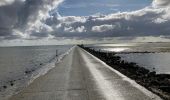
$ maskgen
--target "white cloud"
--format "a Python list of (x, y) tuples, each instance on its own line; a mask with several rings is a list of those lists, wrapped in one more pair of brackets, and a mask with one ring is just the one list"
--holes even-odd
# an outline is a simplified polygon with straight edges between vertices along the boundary
[[(161, 35), (166, 36), (170, 35), (170, 27), (169, 29), (170, 23), (170, 0), (154, 0), (152, 4), (149, 6), (140, 10), (129, 12), (120, 12), (112, 14), (104, 15), (98, 14), (90, 16), (63, 16), (63, 17), (56, 13), (55, 17), (48, 14), (50, 10), (59, 5), (63, 0), (27, 0), (23, 3), (21, 2), (17, 4), (13, 1), (5, 3), (3, 5), (14, 5), (9, 9), (15, 8), (14, 14), (10, 15), (12, 13), (4, 10), (1, 14), (4, 16), (0, 16), (0, 20), (2, 24), (0, 26), (6, 26), (3, 29), (3, 33), (0, 37), (3, 36), (14, 36), (13, 34), (9, 34), (9, 32), (4, 32), (5, 29), (15, 30), (15, 37), (17, 34), (21, 37), (31, 38), (32, 36), (40, 38), (43, 37), (80, 37), (84, 38), (91, 37), (125, 37), (129, 36), (133, 37), (140, 36), (159, 36)], [(15, 14), (20, 8), (19, 16)], [(3, 4), (1, 0), (0, 5)], [(23, 10), (22, 7), (26, 7)], [(8, 0), (2, 0), (5, 1), (10, 1)], [(31, 3), (27, 1), (32, 1)]]
[[(150, 36), (169, 35), (170, 27), (169, 29), (170, 23), (170, 7), (164, 4), (165, 3), (159, 0), (154, 0), (156, 1), (153, 1), (152, 5), (137, 11), (117, 13), (106, 15), (96, 15), (83, 17), (77, 16), (68, 16), (64, 17), (56, 18), (58, 23), (56, 23), (52, 24), (52, 27), (58, 27), (53, 30), (58, 34), (53, 34), (57, 37), (58, 36), (62, 36), (57, 33), (57, 32), (64, 33), (63, 36), (66, 36), (66, 34), (73, 33), (72, 36), (87, 37), (95, 36), (100, 37), (107, 37), (132, 36)], [(86, 31), (78, 31), (79, 27), (83, 27)], [(165, 7), (158, 7), (159, 4)], [(52, 23), (57, 21), (51, 21)], [(168, 4), (168, 1), (165, 2)]]
[(64, 31), (69, 32), (73, 32), (73, 28), (71, 27), (66, 27), (65, 26)]
[[(27, 20), (28, 20), (26, 27), (26, 31), (28, 31), (32, 29), (32, 28), (36, 29), (42, 29), (40, 28), (38, 27), (42, 27), (46, 28), (43, 26), (47, 26), (45, 27), (50, 28), (42, 21), (45, 20), (49, 17), (49, 11), (56, 7), (62, 2), (64, 1), (62, 0), (49, 0), (51, 1), (47, 0), (33, 0), (35, 4), (35, 6), (31, 7), (33, 11), (34, 9), (35, 11), (33, 14), (29, 15)], [(39, 2), (37, 3), (35, 2)], [(31, 4), (30, 6), (32, 6)], [(39, 30), (35, 30), (37, 31)], [(40, 2), (40, 5), (39, 3)]]
[(79, 33), (86, 32), (85, 27), (83, 26), (79, 26), (81, 27), (77, 27), (75, 30), (73, 27), (65, 27), (64, 30), (66, 32), (74, 33), (72, 32), (76, 33), (75, 32)]
[(79, 33), (83, 32), (87, 32), (86, 31), (84, 26), (81, 26), (77, 28), (76, 27), (75, 32), (79, 32)]
[(92, 29), (93, 32), (103, 32), (112, 30), (117, 27), (114, 25), (109, 25), (105, 24), (103, 25), (97, 26), (93, 26)]
[(66, 17), (61, 17), (57, 19), (61, 21), (60, 22), (68, 24), (73, 24), (71, 23), (79, 22), (83, 23), (86, 22), (86, 18), (85, 17), (75, 16), (70, 16)]
[(153, 22), (157, 23), (155, 24), (166, 23), (164, 22), (169, 21), (161, 18), (156, 18)]
[(152, 4), (154, 7), (164, 7), (170, 5), (170, 0), (154, 0)]
[(15, 0), (1, 0), (0, 2), (0, 6), (8, 5), (13, 3)]

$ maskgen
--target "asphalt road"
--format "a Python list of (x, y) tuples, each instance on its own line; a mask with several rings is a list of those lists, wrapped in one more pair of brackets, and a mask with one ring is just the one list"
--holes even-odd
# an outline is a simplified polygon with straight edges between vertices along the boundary
[(66, 56), (64, 58), (61, 62), (56, 64), (56, 67), (51, 70), (45, 75), (38, 78), (32, 83), (22, 91), (16, 95), (12, 96), (9, 100), (160, 100), (160, 98), (128, 78), (110, 67), (95, 57), (78, 47), (74, 47), (72, 51)]

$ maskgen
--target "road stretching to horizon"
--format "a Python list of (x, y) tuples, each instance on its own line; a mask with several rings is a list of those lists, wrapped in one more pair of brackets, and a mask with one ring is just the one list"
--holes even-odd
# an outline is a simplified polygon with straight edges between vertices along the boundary
[(87, 52), (79, 47), (75, 46), (69, 53), (69, 54), (65, 56), (61, 62), (56, 64), (56, 66), (43, 76), (41, 76), (33, 81), (29, 86), (24, 89), (19, 93), (8, 99), (11, 100), (161, 100), (158, 96), (152, 93), (120, 73), (107, 65), (106, 64)]

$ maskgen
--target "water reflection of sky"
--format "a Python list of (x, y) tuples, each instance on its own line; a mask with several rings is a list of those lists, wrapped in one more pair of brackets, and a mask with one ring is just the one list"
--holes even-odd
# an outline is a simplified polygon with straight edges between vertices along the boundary
[(130, 49), (128, 48), (102, 48), (104, 49), (100, 49), (104, 51), (115, 52), (122, 52)]
[(92, 46), (97, 47), (123, 47), (131, 46), (135, 46), (139, 45), (135, 43), (127, 44), (123, 43), (125, 44), (95, 44)]
[(158, 73), (163, 73), (170, 74), (170, 60), (169, 62), (170, 57), (170, 53), (137, 53), (133, 54), (135, 53), (131, 53), (129, 54), (118, 54), (116, 55), (121, 56), (122, 59), (127, 61), (130, 62), (134, 62), (148, 69), (152, 70), (154, 67), (156, 71)]
[(144, 51), (153, 52), (170, 52), (170, 44), (168, 43), (126, 43), (122, 44), (101, 44), (87, 45), (93, 48), (111, 52), (146, 52)]
[(157, 73), (165, 73), (170, 74), (170, 55), (170, 44), (168, 43), (133, 43), (129, 44), (99, 44), (91, 45), (91, 47), (100, 50), (98, 49), (110, 52), (145, 52), (143, 51), (158, 52), (156, 53), (138, 53), (118, 54), (117, 55), (121, 56), (123, 60), (125, 60), (129, 62), (134, 62), (148, 69), (153, 70), (154, 67)]

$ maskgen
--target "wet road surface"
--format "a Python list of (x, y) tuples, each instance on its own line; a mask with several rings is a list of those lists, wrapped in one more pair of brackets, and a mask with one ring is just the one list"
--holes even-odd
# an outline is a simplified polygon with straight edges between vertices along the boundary
[(9, 100), (160, 100), (160, 98), (144, 88), (137, 84), (136, 83), (125, 76), (121, 74), (104, 63), (98, 59), (80, 48), (75, 46), (71, 52), (66, 56), (63, 58), (62, 62), (56, 64), (56, 67), (51, 70), (45, 75), (38, 78), (32, 83), (22, 91), (16, 95), (12, 96)]

